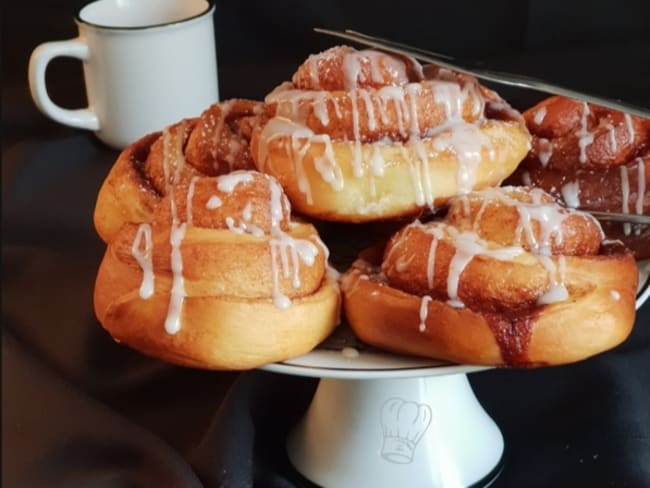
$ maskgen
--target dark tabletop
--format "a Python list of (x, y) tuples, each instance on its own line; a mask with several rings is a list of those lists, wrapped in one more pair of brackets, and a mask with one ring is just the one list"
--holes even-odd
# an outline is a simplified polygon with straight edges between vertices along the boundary
[[(239, 373), (209, 372), (175, 367), (144, 357), (113, 342), (96, 322), (92, 306), (93, 282), (104, 247), (92, 228), (92, 214), (97, 191), (118, 153), (101, 145), (91, 134), (57, 125), (39, 113), (29, 97), (26, 75), (29, 53), (40, 42), (76, 36), (72, 18), (81, 1), (3, 2), (2, 178), (2, 482), (7, 487), (58, 486), (263, 486), (282, 487), (309, 486), (289, 465), (283, 446), (287, 431), (306, 410), (318, 380), (254, 371)], [(557, 81), (613, 96), (621, 96), (650, 108), (650, 3), (645, 1), (541, 2), (512, 0), (437, 2), (300, 2), (281, 0), (273, 2), (218, 2), (215, 19), (221, 96), (259, 98), (288, 77), (306, 56), (336, 43), (311, 32), (310, 27), (353, 28), (441, 52), (484, 60), (494, 67), (553, 77)], [(650, 487), (650, 304), (639, 311), (631, 337), (618, 348), (578, 364), (534, 370), (492, 370), (469, 375), (476, 397), (501, 428), (507, 444), (504, 470), (494, 487), (568, 486)], [(85, 100), (80, 64), (70, 60), (57, 60), (47, 73), (52, 99), (65, 106), (81, 108)], [(499, 90), (515, 106), (523, 110), (542, 97), (538, 94), (513, 90)]]

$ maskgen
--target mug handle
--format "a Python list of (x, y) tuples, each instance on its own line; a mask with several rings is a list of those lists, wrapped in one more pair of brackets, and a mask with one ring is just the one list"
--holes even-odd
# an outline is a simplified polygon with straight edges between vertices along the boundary
[(67, 40), (42, 43), (32, 53), (29, 63), (29, 84), (32, 97), (37, 107), (45, 114), (57, 122), (77, 128), (93, 130), (99, 130), (99, 121), (97, 116), (90, 108), (82, 109), (65, 109), (55, 104), (50, 98), (47, 92), (45, 77), (46, 70), (49, 63), (54, 57), (71, 57), (86, 61), (89, 56), (89, 50), (87, 44), (80, 38)]

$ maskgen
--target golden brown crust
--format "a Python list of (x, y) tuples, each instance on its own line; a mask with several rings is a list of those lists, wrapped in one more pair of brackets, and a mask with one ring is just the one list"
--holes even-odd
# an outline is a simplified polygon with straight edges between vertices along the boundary
[(280, 187), (271, 177), (252, 171), (237, 171), (223, 176), (192, 178), (188, 184), (178, 183), (160, 201), (148, 223), (125, 223), (109, 243), (96, 280), (94, 300), (96, 314), (103, 327), (117, 340), (145, 353), (177, 364), (214, 369), (237, 369), (252, 368), (308, 352), (328, 335), (338, 323), (339, 298), (337, 284), (328, 277), (327, 250), (312, 225), (291, 221), (289, 204)]
[[(650, 144), (650, 120), (628, 115), (599, 106), (559, 96), (553, 96), (542, 101), (524, 112), (526, 124), (533, 137), (531, 152), (523, 164), (530, 167), (544, 167), (551, 170), (597, 169), (623, 165), (631, 162), (637, 157), (647, 152)], [(543, 153), (549, 155), (547, 160)]]
[(181, 121), (168, 127), (164, 131), (145, 136), (128, 147), (121, 153), (101, 187), (96, 204), (94, 218), (96, 230), (105, 243), (112, 239), (123, 223), (128, 222), (136, 223), (149, 221), (153, 211), (173, 179), (177, 184), (188, 183), (193, 176), (214, 176), (238, 169), (254, 169), (249, 144), (251, 130), (262, 119), (263, 105), (259, 102), (244, 100), (232, 100), (213, 105), (203, 112), (200, 117)]
[[(327, 220), (350, 222), (362, 222), (414, 215), (424, 208), (440, 206), (449, 198), (465, 190), (458, 177), (462, 170), (452, 149), (438, 150), (435, 138), (423, 140), (416, 144), (397, 146), (372, 145), (357, 147), (351, 142), (324, 142), (292, 135), (266, 136), (259, 130), (254, 133), (252, 148), (258, 156), (258, 167), (263, 171), (272, 174), (281, 181), (295, 209), (304, 214)], [(514, 122), (497, 124), (487, 121), (477, 130), (486, 146), (478, 150), (480, 163), (467, 162), (472, 179), (471, 188), (478, 189), (493, 185), (505, 179), (517, 166), (519, 158), (527, 151), (528, 141)], [(358, 149), (361, 156), (358, 166), (354, 159)], [(449, 134), (442, 134), (439, 140), (443, 140)], [(502, 162), (493, 165), (493, 160)]]
[(153, 142), (159, 137), (159, 132), (144, 137), (124, 149), (112, 167), (99, 192), (94, 213), (94, 227), (104, 242), (109, 242), (125, 222), (144, 222), (149, 221), (160, 196), (149, 180), (143, 173), (142, 162), (146, 160)]
[(304, 214), (322, 219), (349, 222), (361, 222), (408, 216), (443, 203), (453, 195), (497, 184), (512, 173), (529, 149), (529, 135), (521, 117), (493, 92), (480, 86), (474, 78), (443, 70), (427, 70), (434, 78), (424, 79), (419, 65), (378, 52), (338, 48), (310, 58), (299, 70), (292, 83), (285, 83), (269, 94), (266, 101), (273, 117), (253, 132), (252, 152), (257, 168), (279, 178), (295, 209)]
[[(622, 246), (603, 244), (599, 233), (594, 236), (593, 227), (598, 225), (588, 216), (559, 209), (548, 195), (538, 199), (534, 194), (529, 201), (542, 201), (539, 206), (526, 206), (522, 213), (536, 214), (536, 219), (552, 219), (545, 229), (520, 222), (500, 220), (500, 226), (512, 228), (500, 232), (485, 223), (495, 217), (488, 211), (478, 212), (461, 199), (454, 200), (448, 222), (413, 223), (394, 235), (383, 252), (364, 256), (355, 263), (342, 280), (345, 314), (352, 328), (361, 339), (375, 346), (399, 352), (470, 364), (522, 366), (554, 365), (577, 361), (616, 346), (628, 336), (634, 321), (638, 273), (634, 259)], [(521, 246), (520, 236), (509, 242), (486, 240), (494, 235), (503, 241), (524, 224), (531, 242), (540, 242), (547, 236), (547, 246)], [(501, 199), (488, 203), (503, 213), (507, 212)], [(487, 195), (505, 191), (511, 199), (514, 189), (489, 191)], [(480, 195), (470, 195), (468, 201), (476, 201)], [(510, 202), (510, 207), (519, 208), (517, 203)]]
[(262, 302), (255, 299), (197, 296), (185, 298), (181, 320), (184, 326), (175, 334), (168, 334), (164, 329), (164, 321), (159, 320), (166, 315), (169, 304), (169, 296), (161, 293), (144, 302), (139, 296), (136, 289), (113, 300), (105, 310), (101, 322), (114, 338), (145, 354), (179, 365), (210, 369), (227, 369), (234, 370), (249, 369), (273, 362), (285, 360), (309, 352), (330, 334), (338, 320), (339, 293), (336, 285), (325, 281), (313, 294), (294, 300), (290, 309), (280, 310), (270, 300)]
[[(357, 263), (346, 274), (344, 288), (344, 312), (356, 335), (365, 342), (384, 349), (400, 353), (434, 358), (464, 364), (526, 366), (530, 367), (571, 363), (584, 359), (614, 347), (624, 341), (630, 333), (634, 319), (634, 292), (624, 274), (636, 273), (633, 260), (629, 255), (620, 255), (615, 259), (588, 259), (577, 272), (582, 278), (594, 280), (594, 288), (572, 301), (547, 305), (537, 312), (518, 316), (516, 320), (509, 319), (500, 321), (498, 315), (491, 319), (489, 314), (475, 312), (471, 308), (456, 309), (441, 301), (433, 300), (426, 305), (427, 313), (424, 330), (420, 330), (422, 298), (366, 277), (367, 264)], [(530, 341), (525, 348), (525, 362), (519, 356), (518, 341), (530, 335)], [(611, 296), (611, 290), (619, 290), (621, 297), (617, 302)]]

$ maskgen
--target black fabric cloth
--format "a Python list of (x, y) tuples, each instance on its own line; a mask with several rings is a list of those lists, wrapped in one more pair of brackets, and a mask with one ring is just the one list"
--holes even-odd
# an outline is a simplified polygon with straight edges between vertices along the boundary
[[(92, 213), (97, 191), (118, 153), (99, 144), (91, 134), (62, 127), (40, 115), (29, 98), (26, 78), (28, 54), (39, 42), (75, 36), (71, 19), (81, 1), (3, 3), (2, 307), (2, 484), (7, 487), (63, 486), (68, 487), (311, 487), (290, 465), (284, 447), (287, 432), (306, 411), (318, 380), (257, 371), (213, 372), (174, 367), (143, 356), (113, 342), (96, 322), (92, 306), (92, 288), (104, 247), (92, 228)], [(614, 96), (622, 93), (643, 106), (650, 106), (650, 4), (646, 2), (522, 2), (515, 0), (488, 2), (292, 2), (218, 2), (216, 20), (221, 96), (259, 98), (288, 76), (307, 55), (337, 43), (311, 32), (311, 27), (353, 28), (437, 51), (483, 59), (494, 66), (547, 75)], [(650, 304), (640, 309), (631, 338), (614, 350), (574, 365), (533, 370), (492, 370), (468, 375), (478, 399), (502, 430), (506, 445), (505, 468), (493, 487), (646, 487), (650, 485)], [(75, 62), (57, 61), (48, 73), (53, 98), (68, 107), (84, 105), (81, 71)], [(525, 109), (541, 95), (510, 89), (498, 90), (518, 108)]]

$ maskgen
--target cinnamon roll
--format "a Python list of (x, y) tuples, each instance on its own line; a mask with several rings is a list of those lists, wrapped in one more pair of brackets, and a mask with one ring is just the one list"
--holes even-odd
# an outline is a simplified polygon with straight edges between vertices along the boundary
[(493, 92), (482, 86), (474, 78), (429, 66), (425, 71), (415, 60), (369, 50), (357, 51), (349, 47), (337, 47), (309, 57), (298, 69), (290, 82), (283, 83), (265, 98), (271, 118), (252, 132), (252, 155), (258, 169), (276, 177), (285, 189), (295, 209), (304, 214), (325, 220), (355, 222), (379, 220), (416, 214), (423, 209), (441, 205), (451, 196), (498, 184), (511, 173), (529, 150), (529, 135), (521, 117)]
[(94, 297), (95, 310), (100, 323), (116, 340), (144, 353), (176, 364), (212, 369), (248, 369), (306, 353), (328, 336), (338, 323), (340, 299), (336, 282), (329, 274), (328, 251), (312, 225), (292, 220), (290, 205), (280, 186), (272, 177), (253, 171), (235, 171), (218, 177), (191, 177), (188, 182), (175, 181), (155, 208), (150, 222), (123, 224), (111, 240), (97, 275)]
[[(507, 182), (515, 184), (524, 184), (542, 188), (568, 206), (588, 211), (618, 212), (640, 214), (650, 214), (650, 120), (567, 98), (555, 96), (544, 100), (524, 113), (526, 123), (533, 137), (532, 148), (520, 167)], [(608, 237), (622, 240), (634, 253), (637, 259), (650, 258), (650, 226), (607, 222), (602, 225)]]
[(620, 242), (605, 240), (598, 222), (588, 214), (559, 206), (550, 195), (539, 189), (506, 187), (480, 191), (452, 199), (445, 219), (423, 223), (417, 220), (396, 233), (383, 248), (362, 255), (345, 274), (342, 280), (345, 314), (354, 332), (365, 342), (392, 351), (469, 364), (523, 367), (564, 364), (580, 360), (614, 347), (629, 335), (634, 321), (638, 271), (633, 257)]
[(251, 132), (263, 116), (263, 103), (236, 99), (212, 105), (197, 118), (185, 120), (166, 128), (161, 132), (148, 135), (124, 149), (111, 169), (98, 194), (94, 216), (95, 228), (104, 242), (110, 242), (125, 222), (137, 223), (150, 221), (154, 208), (166, 194), (169, 182), (173, 179), (186, 183), (194, 176), (214, 176), (240, 169), (254, 169), (249, 144)]

